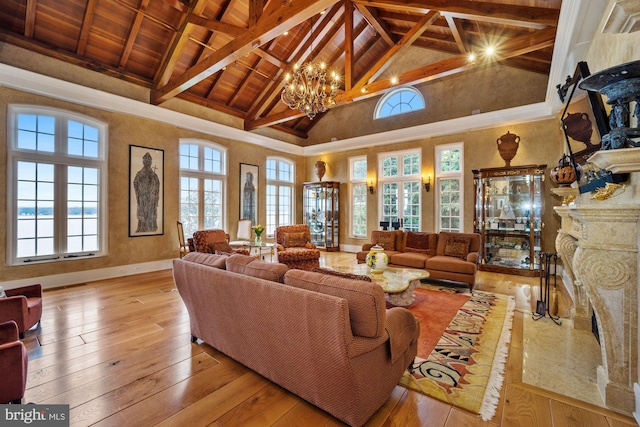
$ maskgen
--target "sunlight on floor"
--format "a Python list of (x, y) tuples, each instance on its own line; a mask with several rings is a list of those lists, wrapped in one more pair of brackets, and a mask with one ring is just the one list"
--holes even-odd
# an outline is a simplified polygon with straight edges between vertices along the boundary
[(601, 407), (605, 407), (598, 390), (596, 376), (596, 367), (601, 364), (601, 357), (600, 348), (594, 336), (590, 331), (586, 331), (573, 329), (573, 321), (568, 318), (562, 318), (562, 325), (557, 325), (547, 317), (534, 321), (531, 314), (533, 305), (537, 299), (537, 292), (528, 285), (519, 285), (516, 294), (516, 308), (524, 313), (523, 334), (523, 359), (522, 382), (590, 403)]

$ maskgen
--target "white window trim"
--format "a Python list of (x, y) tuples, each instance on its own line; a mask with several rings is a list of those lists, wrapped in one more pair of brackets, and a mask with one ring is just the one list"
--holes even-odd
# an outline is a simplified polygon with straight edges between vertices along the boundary
[[(15, 168), (18, 161), (37, 162), (45, 162), (58, 165), (63, 164), (76, 166), (93, 167), (99, 169), (99, 184), (100, 188), (99, 205), (98, 238), (98, 250), (78, 253), (69, 253), (57, 252), (51, 256), (39, 257), (30, 257), (30, 264), (75, 260), (105, 256), (107, 255), (108, 241), (107, 227), (108, 223), (108, 160), (107, 152), (108, 134), (108, 125), (91, 117), (60, 109), (35, 105), (17, 104), (8, 105), (7, 122), (7, 183), (6, 256), (6, 265), (25, 265), (25, 260), (17, 257), (16, 236), (17, 207), (16, 202), (16, 173)], [(16, 117), (20, 114), (36, 114), (49, 115), (56, 118), (56, 127), (61, 126), (62, 121), (74, 120), (94, 127), (99, 130), (99, 146), (98, 157), (94, 159), (67, 155), (59, 153), (46, 153), (29, 150), (24, 150), (17, 148), (17, 122)], [(66, 243), (60, 243), (66, 233), (66, 214), (60, 219), (64, 224), (54, 223), (58, 250), (66, 247)], [(58, 198), (67, 196), (66, 189), (62, 188), (66, 182), (66, 178), (63, 182), (57, 182), (55, 190)], [(57, 140), (66, 136), (66, 128), (62, 134)]]
[[(183, 169), (179, 167), (179, 179), (183, 177), (202, 179), (218, 179), (222, 181), (221, 210), (223, 218), (222, 219), (223, 229), (228, 229), (227, 195), (228, 165), (228, 155), (226, 147), (217, 143), (207, 140), (195, 138), (179, 138), (179, 147), (183, 144), (191, 144), (199, 146), (199, 150), (205, 147), (213, 149), (222, 153), (222, 173), (205, 172), (203, 166), (204, 160), (204, 156), (200, 154), (198, 159), (199, 165), (199, 170), (187, 169)], [(179, 194), (178, 203), (180, 216), (180, 196)], [(179, 184), (178, 192), (180, 193), (181, 189)], [(199, 206), (201, 201), (199, 198)], [(204, 191), (204, 188), (199, 191)]]
[[(351, 201), (355, 199), (354, 189), (354, 185), (359, 184), (364, 184), (367, 188), (367, 175), (362, 178), (354, 178), (354, 165), (356, 162), (363, 161), (367, 162), (367, 156), (365, 155), (359, 156), (349, 157), (349, 175), (350, 179), (349, 186), (349, 196)], [(350, 212), (349, 211), (349, 216), (351, 220), (349, 230), (350, 237), (357, 239), (367, 239), (367, 235), (363, 236), (356, 236), (354, 232), (353, 210), (352, 205), (348, 204)], [(367, 222), (365, 217), (365, 224), (368, 226)]]
[[(436, 232), (441, 232), (441, 223), (440, 218), (441, 206), (440, 187), (439, 183), (440, 179), (451, 179), (458, 178), (460, 181), (460, 210), (461, 232), (465, 232), (464, 225), (464, 151), (464, 143), (462, 142), (440, 145), (439, 145), (434, 148), (435, 156), (435, 172), (436, 206), (435, 216), (436, 226)], [(456, 172), (446, 171), (445, 172), (441, 171), (441, 155), (443, 151), (449, 151), (452, 150), (460, 150), (460, 160), (461, 170)]]
[[(295, 224), (295, 210), (296, 206), (295, 189), (296, 163), (291, 159), (281, 156), (268, 156), (265, 161), (265, 169), (266, 185), (275, 185), (277, 188), (284, 185), (289, 186), (291, 190), (291, 204), (289, 214), (293, 224)], [(291, 179), (288, 181), (279, 179), (269, 179), (267, 175), (266, 164), (269, 161), (284, 162), (290, 165), (291, 169)], [(267, 229), (267, 237), (273, 237), (275, 230), (271, 230)], [(267, 213), (266, 199), (264, 203), (265, 209), (265, 217)]]
[[(418, 180), (421, 184), (422, 175), (421, 171), (422, 159), (422, 150), (419, 148), (406, 150), (380, 153), (378, 155), (377, 186), (379, 190), (384, 182), (394, 182), (403, 183)], [(417, 154), (419, 168), (417, 174), (404, 175), (402, 169), (402, 163), (399, 161), (398, 168), (400, 173), (398, 176), (390, 177), (383, 176), (383, 163), (385, 158), (392, 157), (398, 157), (399, 159), (403, 156), (413, 154)], [(378, 197), (378, 217), (376, 224), (380, 222), (383, 217), (383, 191), (377, 191)], [(422, 212), (422, 207), (423, 195), (420, 191), (419, 211)], [(419, 215), (420, 220), (419, 229), (422, 229), (422, 215)], [(398, 197), (402, 197), (401, 193)]]
[(376, 105), (373, 116), (373, 120), (384, 119), (394, 117), (398, 115), (410, 113), (423, 110), (425, 107), (415, 110), (408, 111), (403, 113), (398, 113), (387, 116), (381, 116), (381, 111), (387, 100), (393, 96), (398, 92), (403, 91), (410, 91), (412, 92), (421, 98), (423, 106), (426, 106), (426, 101), (425, 103), (424, 97), (421, 92), (412, 86), (400, 86), (402, 87), (397, 87), (383, 95)]

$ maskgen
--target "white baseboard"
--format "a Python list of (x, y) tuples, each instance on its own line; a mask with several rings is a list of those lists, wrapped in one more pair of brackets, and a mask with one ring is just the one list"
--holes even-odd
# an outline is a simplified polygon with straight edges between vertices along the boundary
[(354, 253), (356, 253), (362, 250), (362, 245), (340, 245), (340, 251)]
[(172, 268), (172, 259), (158, 261), (97, 269), (79, 271), (53, 275), (6, 281), (2, 282), (2, 286), (6, 289), (10, 289), (37, 283), (41, 284), (44, 289), (77, 284), (93, 281), (144, 273), (168, 269)]

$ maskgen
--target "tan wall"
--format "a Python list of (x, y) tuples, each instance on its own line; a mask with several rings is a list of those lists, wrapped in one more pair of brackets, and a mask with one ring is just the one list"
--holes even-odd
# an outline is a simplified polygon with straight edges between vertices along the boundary
[[(91, 259), (45, 263), (23, 266), (0, 267), (0, 276), (4, 280), (10, 280), (156, 261), (173, 258), (178, 255), (178, 243), (176, 223), (179, 217), (179, 180), (178, 147), (180, 138), (198, 138), (226, 146), (228, 158), (227, 203), (228, 232), (234, 237), (239, 216), (239, 163), (259, 164), (260, 193), (264, 194), (266, 185), (265, 158), (270, 155), (285, 157), (304, 166), (303, 159), (255, 145), (206, 135), (165, 124), (124, 114), (104, 111), (46, 97), (0, 87), (0, 188), (6, 191), (6, 166), (7, 108), (9, 104), (26, 104), (57, 108), (84, 115), (108, 123), (108, 226), (108, 255)], [(164, 150), (164, 234), (159, 236), (129, 237), (128, 212), (129, 148), (131, 144)], [(6, 230), (6, 197), (0, 197), (0, 227)], [(6, 234), (0, 235), (0, 259), (6, 259)], [(265, 222), (265, 200), (263, 196), (259, 200), (259, 221)], [(305, 172), (303, 167), (298, 167), (297, 182), (302, 182)], [(297, 201), (302, 199), (301, 188), (296, 195)]]
[(472, 111), (488, 112), (541, 102), (545, 100), (548, 76), (542, 75), (495, 64), (484, 68), (479, 68), (416, 86), (421, 92), (425, 101), (425, 109), (384, 119), (373, 120), (375, 108), (380, 96), (330, 110), (309, 133), (309, 137), (305, 145), (328, 142), (334, 137), (340, 140), (358, 136), (372, 134), (472, 115)]
[[(558, 217), (554, 214), (552, 206), (561, 204), (559, 198), (551, 194), (550, 189), (552, 184), (548, 178), (548, 170), (555, 166), (562, 155), (564, 142), (559, 123), (555, 118), (526, 124), (504, 126), (452, 135), (378, 147), (355, 150), (306, 158), (306, 181), (317, 181), (314, 171), (314, 163), (318, 160), (324, 160), (327, 164), (327, 170), (323, 181), (340, 181), (340, 224), (344, 225), (340, 231), (340, 244), (358, 246), (369, 240), (350, 238), (349, 221), (350, 206), (348, 189), (348, 157), (367, 155), (369, 175), (376, 176), (377, 160), (378, 153), (410, 149), (418, 147), (422, 148), (422, 171), (434, 173), (434, 148), (436, 145), (464, 142), (464, 232), (473, 231), (474, 205), (474, 193), (472, 169), (503, 167), (505, 163), (498, 153), (496, 141), (499, 137), (509, 131), (520, 136), (521, 140), (517, 154), (510, 164), (514, 166), (537, 164), (547, 165), (547, 172), (545, 176), (545, 212), (543, 218), (546, 226), (544, 232), (545, 250), (553, 252), (556, 232), (560, 225)], [(423, 193), (421, 222), (423, 231), (435, 231), (435, 188), (428, 193)], [(368, 195), (368, 236), (372, 230), (378, 229), (378, 209), (379, 195), (377, 191), (372, 195)]]

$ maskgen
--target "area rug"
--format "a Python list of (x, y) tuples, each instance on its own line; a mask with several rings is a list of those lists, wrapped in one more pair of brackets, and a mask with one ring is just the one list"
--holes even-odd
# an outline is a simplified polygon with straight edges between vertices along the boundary
[(474, 290), (470, 295), (423, 289), (416, 289), (416, 301), (409, 308), (421, 321), (421, 332), (417, 356), (410, 372), (406, 372), (400, 381), (401, 385), (465, 410), (479, 414), (485, 422), (493, 417), (499, 400), (499, 393), (504, 379), (503, 375), (508, 352), (515, 301), (513, 297)]

